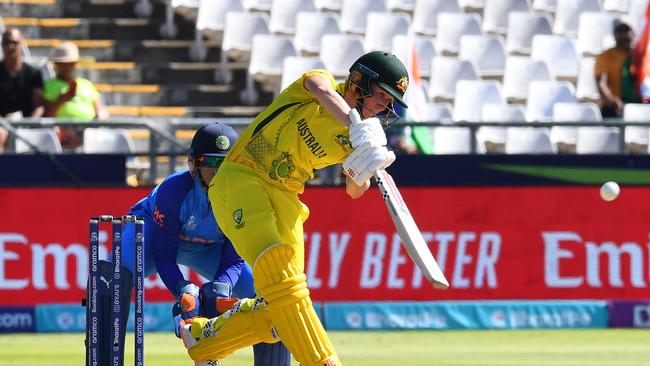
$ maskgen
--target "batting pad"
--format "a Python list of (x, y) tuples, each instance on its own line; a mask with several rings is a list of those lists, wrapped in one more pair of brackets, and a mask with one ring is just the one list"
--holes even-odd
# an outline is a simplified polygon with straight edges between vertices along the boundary
[(262, 298), (242, 299), (221, 316), (209, 319), (196, 317), (192, 323), (191, 331), (192, 337), (199, 339), (198, 343), (187, 351), (193, 360), (219, 360), (238, 350), (261, 342), (274, 343), (279, 341), (270, 322), (270, 314), (266, 307), (266, 304)]
[(342, 365), (312, 305), (307, 286), (305, 274), (301, 270), (293, 248), (286, 244), (277, 244), (268, 248), (260, 254), (254, 266), (254, 276), (259, 292), (267, 301), (273, 323), (282, 341), (302, 366), (333, 366)]

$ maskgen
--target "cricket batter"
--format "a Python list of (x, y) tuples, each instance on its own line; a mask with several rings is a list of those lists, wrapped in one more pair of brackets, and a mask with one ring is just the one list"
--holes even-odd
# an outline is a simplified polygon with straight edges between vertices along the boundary
[[(179, 337), (181, 325), (199, 315), (209, 317), (218, 316), (233, 304), (232, 297), (255, 297), (255, 291), (250, 268), (235, 251), (231, 243), (221, 231), (214, 217), (207, 194), (208, 184), (218, 170), (227, 153), (237, 140), (237, 134), (231, 127), (217, 122), (201, 126), (194, 135), (188, 155), (189, 169), (170, 175), (147, 196), (133, 206), (130, 214), (145, 217), (145, 270), (147, 276), (157, 272), (168, 289), (177, 301), (173, 309), (176, 333)], [(255, 366), (290, 366), (290, 355), (282, 343), (254, 345)], [(134, 274), (134, 224), (126, 224), (123, 233), (122, 259), (126, 268)], [(212, 280), (201, 287), (185, 279), (177, 264), (187, 265), (204, 277)], [(129, 318), (127, 306), (125, 317)], [(129, 291), (127, 299), (131, 300)], [(131, 285), (123, 287), (130, 289)]]
[(378, 51), (363, 55), (351, 66), (349, 76), (345, 82), (337, 84), (329, 72), (316, 69), (305, 74), (284, 90), (247, 128), (229, 153), (207, 191), (217, 220), (237, 251), (252, 268), (258, 298), (241, 301), (221, 316), (213, 319), (197, 318), (182, 329), (182, 337), (190, 355), (195, 360), (219, 359), (239, 349), (261, 341), (272, 342), (281, 339), (301, 365), (342, 365), (312, 305), (304, 271), (304, 252), (303, 223), (309, 215), (308, 208), (297, 198), (315, 170), (341, 162), (346, 176), (346, 191), (353, 198), (359, 197), (370, 187), (369, 179), (378, 170), (388, 167), (395, 159), (395, 154), (386, 148), (386, 137), (382, 125), (396, 121), (393, 102), (407, 107), (402, 98), (408, 86), (408, 74), (403, 64), (392, 54)]

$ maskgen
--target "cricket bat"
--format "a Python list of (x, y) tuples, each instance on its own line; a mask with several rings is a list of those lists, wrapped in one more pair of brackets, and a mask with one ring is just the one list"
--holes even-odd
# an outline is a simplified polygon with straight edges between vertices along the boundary
[(384, 170), (380, 170), (375, 173), (375, 178), (403, 245), (414, 263), (418, 266), (429, 282), (439, 289), (447, 289), (449, 284), (428, 247), (400, 193), (391, 176)]

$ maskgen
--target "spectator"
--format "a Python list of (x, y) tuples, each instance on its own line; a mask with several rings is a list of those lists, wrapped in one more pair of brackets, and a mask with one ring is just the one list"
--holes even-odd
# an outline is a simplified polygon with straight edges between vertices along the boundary
[(631, 44), (634, 38), (634, 33), (631, 27), (625, 23), (620, 22), (615, 25), (613, 34), (615, 39), (615, 47), (606, 50), (596, 58), (594, 72), (600, 95), (600, 99), (599, 103), (603, 117), (622, 117), (624, 103), (637, 103), (641, 101), (634, 87), (634, 80), (631, 71), (632, 57), (632, 51)]
[[(40, 117), (43, 113), (43, 81), (40, 71), (22, 61), (22, 49), (24, 40), (21, 32), (15, 28), (8, 28), (2, 35), (2, 50), (4, 55), (0, 67), (0, 110), (0, 117), (14, 119), (19, 119), (23, 117)], [(0, 153), (4, 151), (8, 135), (5, 129), (0, 128)]]
[[(45, 82), (44, 86), (45, 116), (71, 120), (81, 122), (88, 122), (96, 118), (102, 120), (109, 118), (107, 110), (102, 105), (99, 93), (92, 82), (84, 78), (76, 77), (75, 72), (77, 63), (79, 59), (79, 52), (77, 46), (70, 42), (64, 42), (55, 48), (51, 60), (54, 64), (56, 77)], [(82, 130), (73, 128), (59, 128), (58, 131), (62, 146), (69, 149), (73, 149), (81, 145), (81, 134)]]

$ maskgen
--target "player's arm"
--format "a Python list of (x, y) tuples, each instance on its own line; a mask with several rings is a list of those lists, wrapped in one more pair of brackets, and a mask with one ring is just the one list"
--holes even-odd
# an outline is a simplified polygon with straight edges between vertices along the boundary
[(362, 185), (357, 185), (353, 179), (346, 175), (346, 192), (352, 199), (356, 199), (360, 197), (369, 189), (370, 185), (369, 179), (362, 183)]
[(230, 242), (226, 239), (222, 249), (221, 260), (219, 267), (214, 277), (214, 281), (225, 283), (229, 284), (231, 291), (238, 281), (244, 265), (244, 260), (239, 256)]
[(307, 90), (316, 97), (320, 104), (334, 116), (338, 120), (348, 126), (350, 125), (349, 113), (351, 109), (347, 103), (339, 93), (334, 88), (329, 79), (322, 75), (317, 74), (313, 74), (306, 77), (305, 76), (304, 85)]
[(169, 291), (173, 294), (174, 298), (178, 298), (181, 294), (180, 288), (186, 282), (176, 262), (177, 258), (178, 244), (178, 235), (181, 229), (180, 214), (180, 210), (184, 200), (187, 195), (192, 189), (194, 184), (191, 178), (183, 176), (174, 177), (163, 182), (157, 190), (153, 216), (154, 224), (151, 229), (152, 243), (147, 243), (153, 245), (153, 253), (154, 259), (159, 275)]

